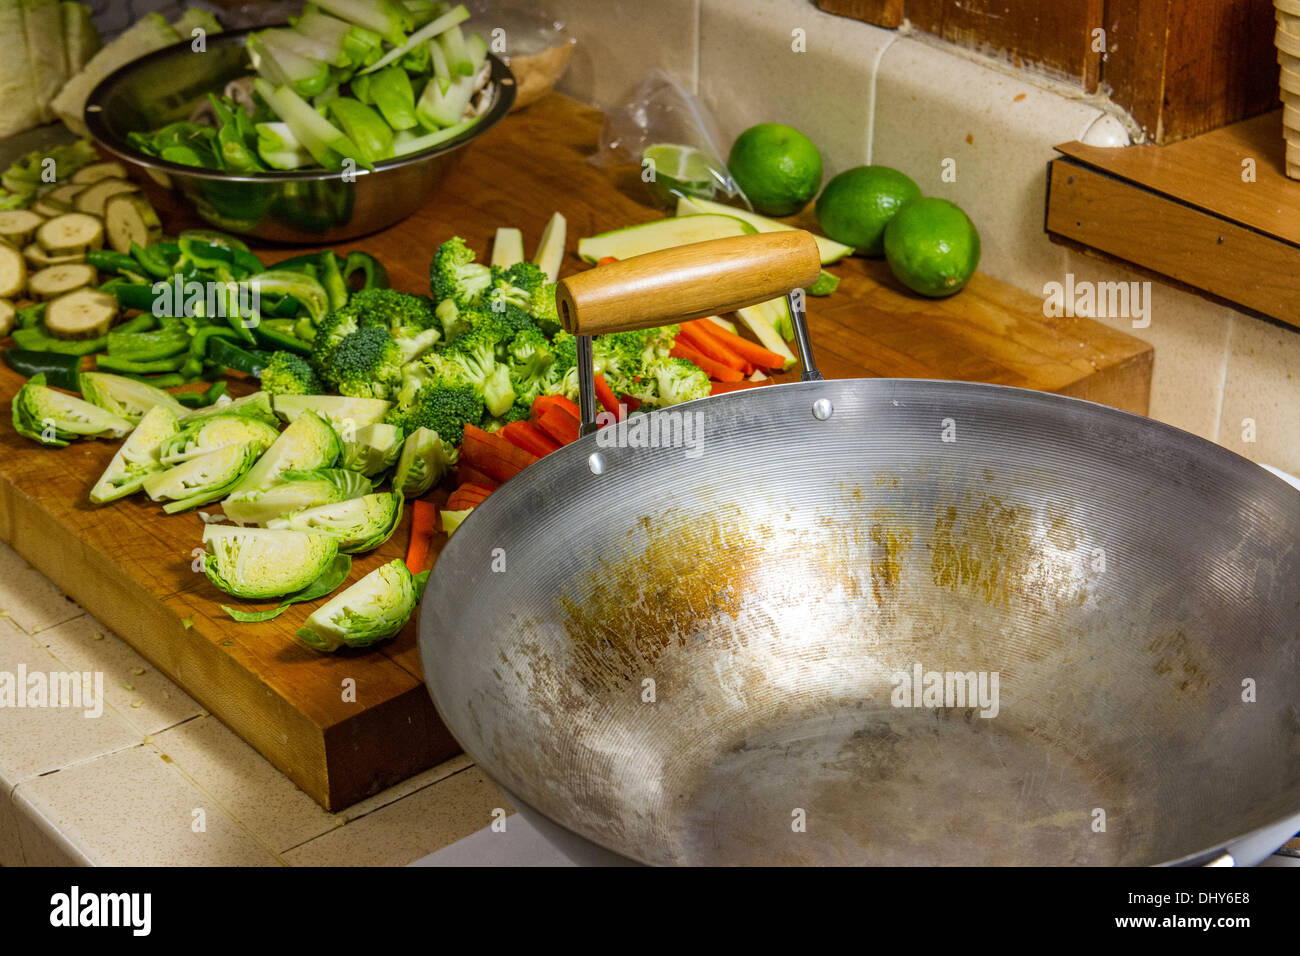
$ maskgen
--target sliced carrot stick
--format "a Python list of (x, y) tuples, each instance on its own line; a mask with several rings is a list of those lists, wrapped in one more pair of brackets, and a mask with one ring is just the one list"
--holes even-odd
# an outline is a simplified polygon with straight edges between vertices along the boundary
[(754, 370), (754, 366), (728, 347), (718, 339), (687, 324), (682, 324), (680, 338), (692, 347), (714, 360), (737, 370), (744, 375), (750, 375)]
[(602, 375), (598, 374), (594, 377), (596, 395), (605, 409), (614, 415), (616, 422), (622, 420), (623, 415), (618, 398)]
[(622, 396), (622, 400), (628, 411), (637, 411), (640, 407), (640, 402), (637, 398), (627, 395)]
[(734, 382), (744, 380), (744, 375), (738, 370), (716, 361), (700, 352), (679, 338), (675, 341), (670, 353), (671, 357), (684, 358), (699, 366), (712, 378), (727, 382)]
[(437, 523), (438, 509), (432, 502), (417, 498), (413, 503), (411, 531), (405, 563), (413, 575), (423, 571)]
[(514, 445), (540, 458), (551, 452), (559, 449), (560, 444), (552, 439), (549, 435), (529, 422), (516, 421), (508, 424), (500, 430), (500, 434)]
[(474, 484), (495, 489), (500, 483), (462, 461), (454, 468), (454, 477), (457, 485), (468, 484)]
[(606, 256), (599, 259), (596, 264), (599, 266), (617, 262), (619, 261), (617, 257), (611, 256)]
[(781, 369), (783, 365), (783, 357), (760, 345), (731, 332), (706, 319), (692, 321), (684, 324), (683, 329), (689, 327), (700, 334), (712, 336), (737, 354), (759, 367), (769, 369)]
[(488, 433), (472, 425), (466, 425), (461, 450), (461, 457), (472, 467), (484, 473), (495, 481), (504, 482), (529, 465), (538, 461), (537, 457), (515, 446), (501, 436)]
[(774, 384), (773, 380), (767, 379), (768, 380), (758, 382), (747, 380), (736, 382), (712, 382), (710, 394), (715, 395), (767, 385)]
[(535, 422), (549, 407), (559, 406), (571, 415), (575, 421), (580, 421), (581, 414), (578, 405), (561, 395), (543, 395), (535, 399), (531, 411), (531, 419)]
[(470, 484), (464, 484), (459, 487), (448, 497), (445, 510), (456, 511), (472, 509), (482, 503), (492, 492), (492, 488)]
[(580, 434), (578, 421), (560, 407), (553, 406), (542, 413), (536, 424), (556, 441), (562, 444), (567, 444), (577, 440)]

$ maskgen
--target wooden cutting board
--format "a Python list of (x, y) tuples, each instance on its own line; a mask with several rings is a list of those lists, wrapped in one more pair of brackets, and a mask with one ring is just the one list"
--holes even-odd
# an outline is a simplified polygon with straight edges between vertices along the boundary
[[(272, 623), (237, 625), (219, 608), (225, 598), (193, 567), (203, 528), (196, 514), (168, 516), (142, 496), (97, 509), (85, 497), (115, 451), (115, 443), (90, 441), (50, 451), (0, 424), (0, 534), (25, 558), (249, 742), (323, 806), (336, 811), (447, 758), (459, 749), (439, 720), (423, 685), (413, 621), (395, 641), (375, 651), (322, 655), (302, 647), (291, 637), (314, 606), (296, 605)], [(844, 279), (834, 297), (810, 300), (810, 326), (820, 365), (830, 377), (879, 376), (967, 379), (1056, 391), (1145, 413), (1149, 396), (1152, 350), (1140, 341), (1086, 319), (1044, 319), (1037, 298), (980, 275), (959, 296), (936, 303), (903, 292), (882, 264), (855, 260), (832, 268)], [(387, 265), (394, 288), (426, 292), (428, 263), (438, 242), (459, 233), (483, 255), (498, 225), (521, 227), (530, 251), (553, 210), (568, 217), (571, 250), (577, 237), (660, 216), (639, 201), (641, 185), (633, 169), (598, 169), (585, 161), (595, 149), (600, 113), (554, 94), (505, 121), (468, 149), (437, 197), (390, 230), (336, 247), (371, 251)], [(350, 582), (404, 552), (410, 519), (384, 547), (355, 560)], [(151, 191), (169, 233), (199, 223), (168, 196)], [(21, 378), (0, 365), (0, 412), (7, 418)], [(268, 260), (285, 258), (301, 249), (257, 249)], [(571, 252), (564, 270), (584, 268)], [(251, 384), (235, 381), (232, 392), (249, 391)]]

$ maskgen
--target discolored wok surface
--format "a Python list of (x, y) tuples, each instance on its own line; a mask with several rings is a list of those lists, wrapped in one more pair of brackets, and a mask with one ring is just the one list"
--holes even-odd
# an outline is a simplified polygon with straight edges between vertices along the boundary
[[(592, 438), (553, 454), (496, 493), (457, 533), (439, 559), (425, 598), (420, 634), (426, 677), (440, 712), (461, 743), (507, 789), (567, 828), (644, 863), (1148, 864), (1217, 851), (1238, 836), (1300, 813), (1300, 494), (1249, 462), (1180, 431), (1095, 405), (1017, 390), (951, 383), (875, 380), (796, 384), (707, 400), (678, 410), (703, 416), (698, 456), (681, 448), (597, 448)], [(997, 707), (893, 706), (899, 672), (997, 673)], [(820, 422), (809, 412), (814, 398), (830, 398), (835, 414)], [(586, 455), (599, 449), (608, 465), (601, 477), (587, 470)]]

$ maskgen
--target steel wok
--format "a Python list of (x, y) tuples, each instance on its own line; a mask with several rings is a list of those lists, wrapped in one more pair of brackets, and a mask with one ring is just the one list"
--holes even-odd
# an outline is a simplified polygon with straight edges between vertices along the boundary
[[(669, 433), (659, 448), (634, 447), (637, 416), (552, 453), (493, 494), (458, 530), (439, 558), (423, 599), (419, 636), (426, 679), (444, 721), (471, 756), (517, 799), (589, 841), (648, 864), (1117, 864), (1258, 862), (1300, 827), (1300, 494), (1258, 466), (1207, 441), (1147, 419), (1057, 395), (958, 382), (881, 380), (807, 381), (718, 396), (652, 414)], [(713, 242), (602, 267), (569, 281), (566, 324), (582, 332), (708, 313), (740, 301), (730, 278), (753, 279), (765, 298), (809, 282), (809, 253), (788, 243), (764, 271), (743, 264), (773, 249), (771, 236), (746, 236), (721, 255)]]

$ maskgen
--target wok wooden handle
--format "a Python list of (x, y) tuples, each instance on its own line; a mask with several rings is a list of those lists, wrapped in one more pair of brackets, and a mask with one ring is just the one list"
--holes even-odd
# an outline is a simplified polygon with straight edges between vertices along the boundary
[(802, 229), (709, 240), (650, 253), (598, 267), (563, 279), (557, 288), (557, 305), (562, 326), (573, 334), (600, 334), (676, 323), (728, 311), (776, 298), (817, 281), (821, 268), (819, 251), (813, 236)]

